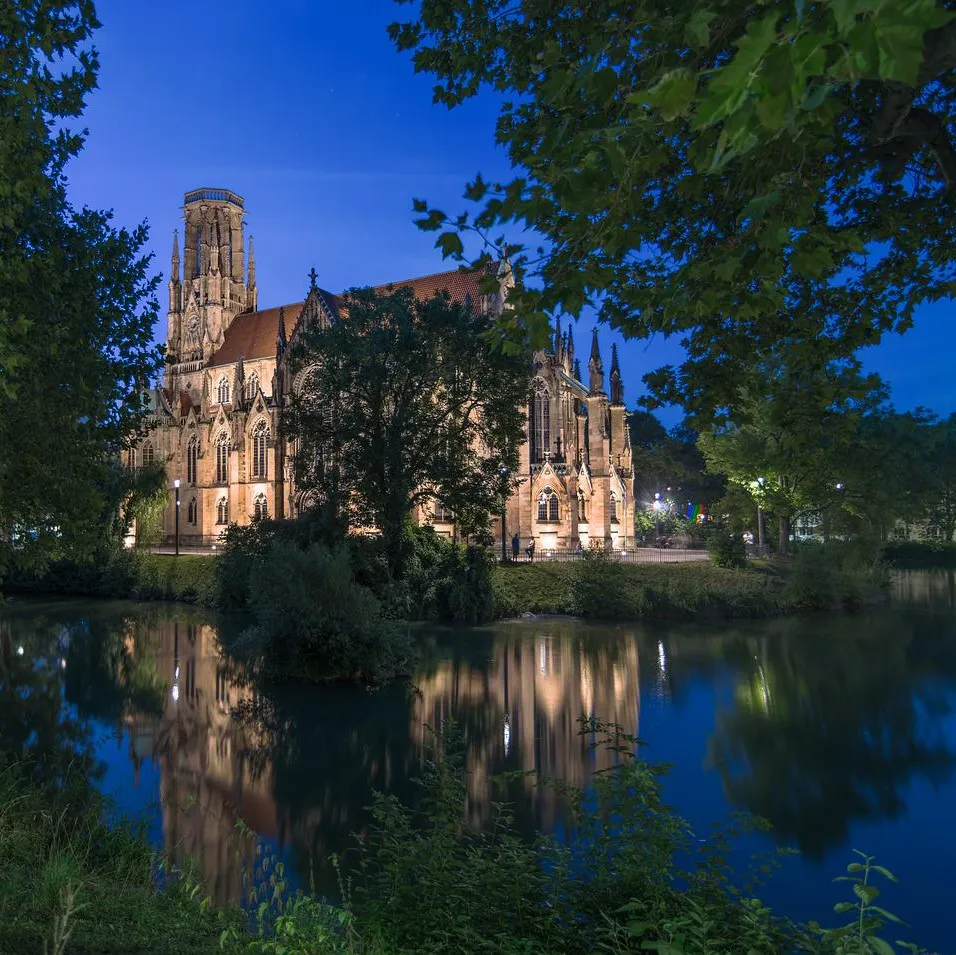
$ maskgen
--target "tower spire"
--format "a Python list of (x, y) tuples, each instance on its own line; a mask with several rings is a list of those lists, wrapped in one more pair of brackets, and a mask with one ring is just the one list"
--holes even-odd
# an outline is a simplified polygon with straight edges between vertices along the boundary
[(559, 360), (562, 356), (562, 337), (561, 320), (559, 315), (556, 319), (556, 327), (554, 341), (554, 354)]
[(285, 351), (287, 342), (285, 327), (285, 323), (284, 306), (280, 306), (278, 315), (277, 326), (277, 357), (281, 358)]
[(611, 394), (611, 402), (615, 405), (624, 405), (623, 392), (623, 384), (618, 359), (617, 346), (615, 342), (612, 346), (612, 360), (610, 376)]
[(604, 379), (603, 364), (601, 359), (598, 338), (597, 328), (595, 327), (593, 331), (590, 361), (589, 359), (590, 390), (591, 394), (599, 394), (603, 392), (604, 384)]
[(171, 262), (171, 281), (178, 283), (180, 278), (180, 256), (178, 238), (178, 229), (174, 229), (173, 244)]
[(256, 283), (255, 264), (253, 238), (250, 234), (249, 240), (248, 261), (248, 275), (246, 289), (246, 305), (249, 311), (257, 311), (258, 307), (258, 292)]

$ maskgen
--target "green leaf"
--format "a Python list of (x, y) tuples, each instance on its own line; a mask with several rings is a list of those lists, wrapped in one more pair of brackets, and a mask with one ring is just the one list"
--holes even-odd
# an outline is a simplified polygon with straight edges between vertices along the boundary
[(875, 900), (879, 895), (879, 889), (874, 886), (861, 883), (857, 883), (853, 887), (854, 894), (863, 901), (868, 904)]
[(698, 9), (693, 14), (684, 29), (684, 40), (690, 46), (698, 48), (705, 48), (710, 43), (710, 25), (717, 16), (713, 12), (703, 9)]
[(875, 936), (870, 936), (867, 940), (872, 950), (882, 955), (896, 955), (892, 945), (883, 939)]
[(879, 74), (882, 79), (897, 81), (916, 86), (923, 55), (923, 31), (920, 27), (901, 23), (883, 26), (875, 20), (875, 39), (879, 52)]
[(857, 906), (853, 903), (845, 901), (836, 904), (833, 911), (837, 914), (843, 914), (852, 910), (856, 909)]
[(696, 92), (696, 77), (688, 70), (683, 68), (665, 73), (661, 80), (649, 90), (644, 98), (647, 104), (657, 109), (665, 120), (670, 120), (686, 113)]
[(755, 197), (749, 201), (740, 214), (737, 219), (738, 223), (747, 220), (754, 222), (762, 219), (767, 212), (779, 203), (781, 195), (778, 189), (771, 192), (760, 196)]

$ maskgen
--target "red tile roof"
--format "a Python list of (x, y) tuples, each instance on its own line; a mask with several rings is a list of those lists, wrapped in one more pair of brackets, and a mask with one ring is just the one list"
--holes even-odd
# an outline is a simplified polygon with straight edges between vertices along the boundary
[[(275, 307), (255, 312), (244, 313), (235, 317), (226, 331), (223, 344), (217, 352), (211, 357), (210, 366), (217, 366), (234, 363), (242, 356), (246, 360), (270, 357), (275, 357), (279, 308)], [(300, 302), (284, 306), (284, 321), (286, 336), (290, 336), (298, 319), (304, 303)]]
[[(219, 366), (236, 362), (241, 356), (246, 360), (275, 356), (279, 307), (236, 315), (226, 332), (223, 345), (210, 359), (210, 366)], [(458, 269), (376, 286), (375, 291), (381, 293), (390, 289), (411, 288), (417, 299), (429, 299), (439, 291), (447, 291), (454, 302), (463, 302), (469, 295), (476, 303), (484, 293), (479, 290), (480, 283), (485, 274), (496, 274), (498, 263), (491, 263), (485, 271), (478, 270), (466, 271)], [(283, 306), (286, 338), (290, 338), (301, 313), (304, 301)], [(336, 313), (340, 311), (343, 296), (319, 289), (327, 305)]]

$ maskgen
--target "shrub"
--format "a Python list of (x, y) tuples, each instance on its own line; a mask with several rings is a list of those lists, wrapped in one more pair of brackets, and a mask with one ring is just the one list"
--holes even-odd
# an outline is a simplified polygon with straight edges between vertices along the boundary
[(714, 564), (723, 568), (742, 568), (747, 566), (745, 544), (742, 537), (723, 528), (716, 528), (710, 535), (708, 541), (708, 551)]
[(574, 566), (571, 590), (571, 603), (577, 615), (608, 620), (632, 619), (646, 615), (650, 607), (648, 591), (632, 574), (628, 574), (626, 566), (615, 561), (604, 551), (593, 549), (585, 552), (583, 559)]
[(948, 568), (956, 567), (956, 543), (943, 541), (899, 541), (887, 543), (883, 549), (883, 556), (888, 563), (897, 568), (927, 568), (931, 567)]
[(258, 624), (243, 637), (261, 650), (267, 663), (285, 674), (296, 674), (322, 679), (360, 679), (375, 683), (408, 672), (410, 653), (409, 639), (398, 627), (382, 618), (380, 603), (369, 589), (355, 582), (346, 550), (332, 550), (319, 543), (304, 551), (276, 542), (256, 568), (251, 602)]

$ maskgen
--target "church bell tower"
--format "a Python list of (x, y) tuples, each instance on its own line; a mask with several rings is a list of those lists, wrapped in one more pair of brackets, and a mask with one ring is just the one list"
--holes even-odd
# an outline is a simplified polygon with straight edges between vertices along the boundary
[(174, 234), (169, 289), (169, 306), (167, 336), (168, 386), (179, 388), (172, 379), (188, 378), (207, 364), (211, 355), (222, 345), (225, 333), (236, 314), (257, 308), (257, 292), (250, 240), (249, 278), (247, 282), (244, 246), (244, 200), (237, 194), (222, 188), (200, 188), (184, 195), (183, 258), (181, 263), (178, 233)]

